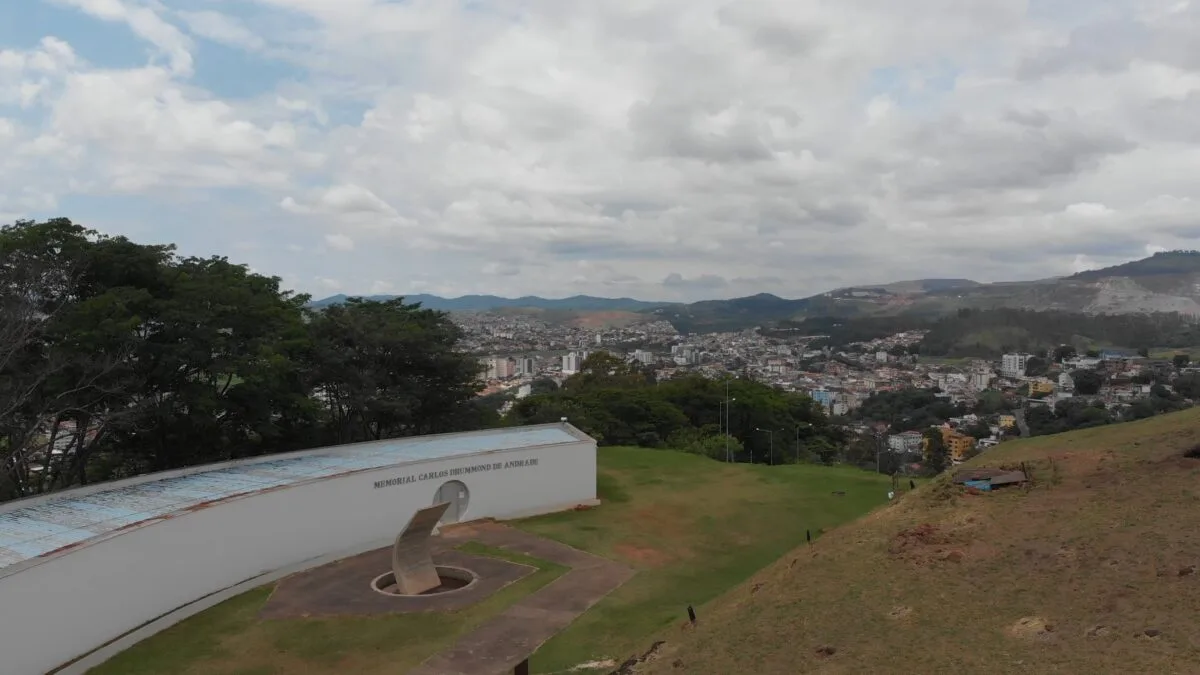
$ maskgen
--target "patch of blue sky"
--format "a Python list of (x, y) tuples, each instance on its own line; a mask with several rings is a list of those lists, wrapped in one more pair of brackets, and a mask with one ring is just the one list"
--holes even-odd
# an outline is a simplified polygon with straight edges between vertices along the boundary
[(332, 127), (343, 126), (358, 126), (362, 123), (364, 114), (373, 107), (373, 103), (352, 101), (327, 101), (323, 102), (323, 109), (327, 117), (327, 124)]
[(274, 90), (281, 82), (301, 80), (304, 76), (305, 70), (295, 65), (241, 49), (217, 43), (196, 37), (196, 48), (194, 52), (194, 72), (190, 83), (203, 88), (218, 97), (228, 99), (253, 98)]
[(887, 95), (898, 109), (917, 110), (932, 107), (946, 95), (954, 91), (960, 69), (945, 60), (918, 67), (887, 67), (874, 70), (870, 75), (864, 88), (864, 99), (869, 100), (879, 95)]
[(134, 36), (125, 24), (99, 20), (72, 8), (34, 0), (13, 0), (0, 3), (0, 48), (25, 49), (35, 48), (42, 38), (52, 36), (69, 43), (76, 54), (95, 66), (103, 68), (127, 68), (146, 64), (150, 54), (149, 46)]
[(221, 203), (223, 190), (156, 189), (152, 194), (102, 196), (78, 194), (63, 195), (54, 214), (72, 218), (82, 225), (113, 236), (124, 236), (136, 241), (149, 244), (175, 244), (180, 255), (205, 257), (227, 251), (233, 239), (237, 238), (235, 230), (249, 224), (244, 222), (232, 223), (226, 232), (225, 221), (219, 213), (223, 209), (202, 211), (198, 208), (181, 208), (181, 204), (190, 201), (208, 204)]
[(36, 214), (38, 218), (60, 215), (77, 220), (83, 225), (111, 235), (121, 235), (142, 243), (175, 244), (180, 255), (204, 257), (221, 253), (231, 254), (236, 262), (245, 262), (246, 252), (231, 252), (231, 247), (246, 239), (246, 232), (253, 230), (255, 241), (289, 241), (295, 237), (294, 229), (278, 206), (279, 197), (246, 188), (157, 188), (150, 194), (102, 196), (74, 194), (62, 196), (54, 214)]

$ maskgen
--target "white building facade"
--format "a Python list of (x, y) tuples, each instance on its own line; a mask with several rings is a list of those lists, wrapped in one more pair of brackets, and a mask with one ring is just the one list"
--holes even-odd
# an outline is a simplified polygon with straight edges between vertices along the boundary
[(445, 521), (520, 517), (596, 503), (596, 442), (566, 423), (362, 443), (193, 468), (108, 483), (0, 505), (0, 648), (4, 674), (41, 674), (87, 655), (61, 672), (80, 673), (103, 658), (108, 643), (137, 629), (139, 639), (162, 629), (232, 595), (295, 572), (389, 544), (416, 510), (453, 496)]
[(1001, 370), (1002, 374), (1006, 377), (1015, 378), (1021, 377), (1025, 375), (1028, 359), (1031, 358), (1031, 354), (1013, 353), (1002, 355)]

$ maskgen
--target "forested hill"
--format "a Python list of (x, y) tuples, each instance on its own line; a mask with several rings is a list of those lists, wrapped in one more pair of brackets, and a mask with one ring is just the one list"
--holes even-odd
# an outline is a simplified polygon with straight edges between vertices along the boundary
[(928, 324), (929, 332), (921, 343), (921, 353), (925, 355), (961, 357), (972, 356), (989, 357), (1008, 352), (1036, 352), (1069, 343), (1081, 348), (1092, 346), (1145, 350), (1158, 347), (1171, 348), (1188, 347), (1200, 344), (1200, 324), (1193, 317), (1169, 313), (1130, 315), (1097, 315), (1052, 311), (1039, 312), (1014, 309), (963, 310)]
[(909, 322), (937, 318), (960, 310), (1017, 309), (1085, 314), (1109, 314), (1124, 315), (1171, 313), (1200, 316), (1200, 251), (1174, 251), (1155, 254), (1148, 258), (1066, 277), (1027, 281), (980, 283), (964, 279), (931, 279), (878, 285), (852, 286), (792, 301), (768, 295), (663, 307), (652, 311), (673, 323), (680, 332), (704, 332), (736, 330), (757, 326), (786, 329), (803, 320), (816, 318), (859, 319), (878, 317), (902, 317)]
[(1139, 278), (1161, 276), (1186, 275), (1200, 274), (1200, 251), (1190, 250), (1179, 250), (1155, 253), (1150, 257), (1100, 269), (1084, 271), (1071, 276), (1070, 279), (1085, 280), (1095, 280), (1113, 277), (1124, 277)]
[(1159, 348), (1184, 348), (1200, 345), (1200, 322), (1196, 317), (1175, 313), (1101, 315), (1056, 311), (1041, 311), (1001, 308), (989, 310), (963, 309), (942, 317), (903, 316), (854, 318), (822, 317), (784, 324), (781, 328), (764, 330), (765, 334), (777, 337), (804, 335), (828, 337), (822, 342), (841, 348), (856, 342), (864, 342), (911, 330), (928, 330), (918, 349), (924, 356), (971, 357), (995, 357), (1007, 352), (1038, 352), (1069, 343), (1081, 350), (1109, 347), (1136, 350)]
[[(422, 294), (406, 296), (407, 301), (446, 311), (482, 311), (510, 308), (586, 311), (632, 311), (668, 321), (681, 333), (732, 332), (756, 327), (787, 328), (803, 320), (818, 318), (852, 319), (902, 317), (911, 322), (952, 314), (958, 310), (1019, 309), (1087, 314), (1118, 314), (1177, 313), (1200, 317), (1200, 251), (1171, 251), (1123, 264), (1064, 277), (1027, 281), (981, 283), (967, 279), (927, 279), (846, 287), (795, 300), (765, 293), (742, 297), (686, 303), (650, 302), (625, 298), (599, 298), (590, 296), (550, 299), (533, 296), (510, 298), (482, 295), (447, 298)], [(346, 301), (343, 295), (313, 301), (312, 307), (322, 307)], [(376, 296), (372, 299), (387, 299), (394, 296)]]

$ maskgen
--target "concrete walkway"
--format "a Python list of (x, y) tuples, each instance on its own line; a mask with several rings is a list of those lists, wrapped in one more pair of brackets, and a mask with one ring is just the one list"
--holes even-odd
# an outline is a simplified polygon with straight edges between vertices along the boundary
[(471, 541), (524, 554), (572, 568), (568, 572), (538, 591), (518, 601), (499, 615), (485, 622), (446, 651), (431, 657), (409, 675), (509, 675), (517, 665), (599, 600), (633, 576), (633, 570), (619, 563), (499, 524), (485, 522), (446, 529), (441, 536), (450, 545)]

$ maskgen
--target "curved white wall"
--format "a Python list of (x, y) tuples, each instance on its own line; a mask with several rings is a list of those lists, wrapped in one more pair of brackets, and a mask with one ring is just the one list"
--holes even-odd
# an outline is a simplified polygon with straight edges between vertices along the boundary
[[(595, 442), (582, 442), (426, 461), (319, 480), (274, 491), (253, 494), (155, 522), (41, 561), (0, 578), (0, 667), (6, 675), (37, 675), (63, 665), (146, 623), (195, 600), (268, 572), (396, 536), (416, 509), (430, 505), (439, 486), (447, 480), (459, 480), (470, 488), (470, 504), (463, 520), (491, 517), (504, 518), (568, 507), (596, 499)], [(497, 466), (495, 470), (420, 480), (420, 475), (489, 463)], [(417, 478), (376, 487), (376, 483), (409, 475)], [(502, 468), (515, 460), (525, 465)]]

